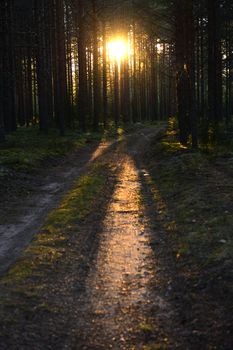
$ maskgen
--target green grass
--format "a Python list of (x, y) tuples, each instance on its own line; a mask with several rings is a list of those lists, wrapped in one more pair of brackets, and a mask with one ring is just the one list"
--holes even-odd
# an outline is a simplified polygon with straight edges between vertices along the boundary
[(81, 222), (94, 210), (99, 196), (103, 195), (111, 170), (108, 164), (102, 163), (96, 163), (91, 166), (86, 174), (77, 179), (72, 188), (64, 197), (58, 207), (49, 214), (43, 226), (30, 244), (24, 251), (21, 256), (5, 276), (0, 279), (0, 301), (1, 327), (0, 336), (8, 336), (9, 328), (14, 332), (18, 332), (22, 323), (26, 320), (34, 322), (35, 317), (52, 317), (56, 318), (62, 316), (62, 309), (63, 305), (57, 305), (47, 301), (46, 296), (48, 292), (48, 288), (54, 288), (48, 282), (48, 278), (58, 278), (59, 273), (69, 276), (67, 265), (70, 266), (70, 260), (80, 258), (82, 259), (82, 255), (78, 256), (79, 238)]
[(151, 324), (145, 323), (140, 323), (139, 328), (140, 330), (146, 334), (153, 334), (154, 330), (154, 328)]
[(0, 145), (0, 178), (7, 176), (7, 170), (11, 170), (19, 172), (30, 172), (43, 165), (44, 161), (61, 157), (76, 149), (84, 146), (88, 143), (95, 141), (99, 141), (119, 137), (123, 137), (124, 134), (135, 130), (139, 128), (139, 126), (130, 124), (130, 125), (116, 127), (113, 125), (107, 130), (97, 133), (89, 132), (83, 133), (72, 131), (67, 131), (65, 136), (61, 137), (56, 129), (49, 130), (48, 134), (44, 134), (40, 133), (38, 127), (20, 128), (15, 132), (7, 136), (6, 141)]
[[(229, 190), (230, 182), (228, 177), (215, 168), (213, 158), (200, 150), (195, 152), (187, 148), (182, 147), (176, 139), (176, 134), (170, 130), (164, 136), (161, 140), (156, 140), (151, 153), (151, 158), (148, 171), (151, 175), (147, 179), (147, 183), (151, 188), (162, 225), (169, 234), (171, 244), (177, 259), (184, 259), (188, 264), (201, 267), (224, 263), (224, 260), (233, 265), (233, 238), (232, 234), (233, 220), (231, 213), (231, 204), (233, 199), (233, 195)], [(230, 166), (227, 158), (222, 158), (223, 165), (228, 168)], [(233, 151), (228, 148), (228, 152)]]
[(144, 346), (143, 349), (144, 350), (166, 350), (168, 349), (168, 345), (160, 343), (155, 343), (153, 344)]
[(10, 270), (6, 277), (3, 278), (2, 282), (7, 283), (13, 283), (31, 276), (40, 276), (44, 274), (47, 268), (52, 267), (66, 252), (70, 234), (73, 234), (77, 229), (78, 223), (86, 217), (92, 209), (97, 195), (103, 190), (107, 178), (108, 166), (104, 164), (95, 164), (87, 175), (80, 177), (75, 183), (72, 190), (64, 197), (59, 207), (50, 213), (43, 227), (18, 261)]
[(29, 128), (22, 128), (12, 134), (7, 136), (6, 142), (0, 145), (0, 167), (5, 167), (17, 171), (29, 172), (39, 166), (45, 160), (66, 155), (68, 153), (73, 150), (84, 146), (88, 142), (101, 139), (101, 134), (89, 134), (91, 133), (82, 134), (75, 132), (67, 132), (65, 137), (61, 137), (57, 130), (50, 130), (48, 134), (46, 135), (40, 133), (37, 127), (31, 127)]

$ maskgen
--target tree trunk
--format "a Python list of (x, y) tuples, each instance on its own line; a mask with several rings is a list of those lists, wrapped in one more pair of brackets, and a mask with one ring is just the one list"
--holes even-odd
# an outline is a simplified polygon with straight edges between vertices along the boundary
[(221, 45), (219, 32), (220, 32), (219, 22), (218, 18), (220, 9), (218, 0), (207, 0), (208, 22), (208, 112), (209, 122), (210, 122), (217, 127), (222, 117), (222, 62)]
[(67, 96), (66, 73), (66, 59), (65, 44), (64, 21), (64, 5), (63, 0), (56, 0), (56, 13), (57, 43), (58, 75), (58, 104), (59, 102), (58, 115), (59, 127), (61, 135), (64, 135), (65, 129), (65, 118), (67, 111)]
[(85, 26), (85, 22), (84, 18), (85, 14), (85, 8), (84, 10), (83, 0), (78, 0), (78, 17), (77, 21), (78, 27), (78, 57), (79, 73), (78, 96), (78, 110), (80, 126), (82, 131), (86, 131), (86, 121), (88, 108), (87, 93), (87, 75), (86, 52), (86, 45)]
[(103, 22), (103, 120), (104, 128), (106, 128), (107, 121), (108, 107), (107, 84), (107, 49), (106, 44), (107, 46), (106, 39), (106, 24), (104, 20)]
[(96, 1), (92, 0), (93, 16), (93, 82), (94, 104), (94, 110), (93, 123), (93, 127), (94, 131), (98, 131), (100, 118), (101, 106), (101, 96), (100, 89), (101, 85), (100, 80), (99, 63), (98, 42), (98, 22), (96, 5)]
[(119, 73), (118, 60), (116, 60), (115, 63), (114, 81), (114, 116), (115, 126), (117, 127), (119, 124), (120, 117), (119, 112), (120, 112), (119, 109)]

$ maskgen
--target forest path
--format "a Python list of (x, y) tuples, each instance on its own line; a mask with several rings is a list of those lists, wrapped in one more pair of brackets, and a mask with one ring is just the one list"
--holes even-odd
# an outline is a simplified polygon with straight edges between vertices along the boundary
[[(10, 271), (0, 279), (0, 350), (66, 350), (186, 350), (207, 349), (232, 350), (232, 295), (230, 270), (226, 264), (209, 265), (207, 270), (201, 270), (194, 262), (203, 262), (190, 253), (180, 257), (180, 240), (190, 236), (197, 218), (201, 219), (201, 227), (209, 216), (210, 210), (202, 218), (199, 213), (209, 206), (208, 202), (224, 195), (223, 201), (219, 201), (219, 211), (215, 211), (215, 202), (212, 215), (219, 215), (220, 239), (224, 228), (222, 218), (222, 208), (230, 209), (232, 204), (228, 177), (223, 184), (220, 171), (204, 160), (196, 176), (190, 179), (190, 173), (185, 168), (180, 174), (180, 167), (172, 169), (177, 163), (177, 156), (183, 158), (184, 154), (167, 155), (161, 151), (163, 128), (150, 127), (122, 136), (113, 143), (102, 143), (83, 157), (84, 165), (78, 179), (55, 210), (56, 216), (44, 225)], [(184, 203), (194, 209), (193, 197), (196, 202), (197, 214), (185, 217), (184, 225), (176, 231), (176, 221), (183, 212), (184, 198), (188, 192), (189, 201)], [(59, 222), (60, 216), (67, 217), (66, 198), (74, 198), (70, 205), (77, 214), (84, 208), (85, 215)], [(93, 179), (103, 180), (93, 196), (89, 196)], [(206, 257), (206, 245), (200, 245), (198, 240), (197, 252)], [(185, 153), (189, 166), (192, 153)], [(89, 203), (83, 207), (80, 202)], [(190, 187), (184, 189), (191, 180)], [(224, 191), (219, 190), (221, 183)], [(169, 175), (171, 183), (167, 183)]]
[(85, 173), (89, 166), (106, 152), (110, 152), (112, 148), (116, 145), (118, 141), (104, 141), (99, 144), (90, 145), (66, 157), (64, 160), (54, 167), (49, 166), (49, 168), (42, 171), (28, 184), (29, 190), (29, 194), (25, 199), (25, 196), (5, 200), (1, 201), (0, 208), (0, 276), (4, 274), (20, 255), (23, 250), (30, 242), (36, 233), (43, 224), (45, 219), (49, 212), (57, 206), (61, 200), (62, 196), (71, 188), (74, 181), (80, 176)]
[[(96, 208), (79, 226), (66, 244), (66, 251), (60, 262), (52, 269), (52, 273), (39, 273), (37, 277), (33, 276), (9, 292), (7, 285), (1, 293), (3, 299), (10, 295), (15, 298), (17, 305), (11, 300), (9, 305), (14, 305), (14, 322), (9, 315), (3, 316), (2, 333), (0, 328), (0, 349), (44, 349), (104, 350), (111, 349), (121, 350), (164, 349), (174, 349), (177, 342), (172, 335), (176, 322), (176, 315), (166, 293), (169, 288), (169, 279), (166, 275), (167, 266), (161, 256), (166, 256), (166, 249), (163, 245), (164, 232), (157, 221), (154, 209), (147, 197), (149, 191), (143, 179), (147, 175), (142, 166), (142, 159), (151, 142), (162, 129), (149, 128), (122, 138), (110, 152), (96, 151), (91, 157), (111, 164), (115, 171), (109, 178), (107, 197), (103, 195), (97, 199)], [(42, 303), (35, 307), (35, 297)], [(9, 308), (4, 307), (5, 313)]]
[[(151, 314), (156, 313), (158, 329), (165, 322), (168, 326), (168, 319), (172, 314), (170, 306), (159, 292), (152, 289), (151, 285), (158, 280), (156, 273), (158, 266), (151, 245), (152, 238), (156, 233), (152, 231), (141, 202), (142, 189), (140, 177), (141, 171), (137, 167), (130, 153), (124, 155), (119, 163), (119, 172), (112, 197), (108, 205), (102, 225), (102, 232), (100, 233), (97, 252), (87, 277), (83, 281), (82, 292), (74, 300), (75, 305), (72, 307), (79, 312), (71, 323), (77, 325), (77, 329), (73, 329), (75, 336), (67, 339), (63, 348), (72, 349), (142, 349), (145, 342), (151, 341), (150, 337), (151, 318)], [(168, 340), (165, 335), (158, 334), (155, 344), (166, 345)]]

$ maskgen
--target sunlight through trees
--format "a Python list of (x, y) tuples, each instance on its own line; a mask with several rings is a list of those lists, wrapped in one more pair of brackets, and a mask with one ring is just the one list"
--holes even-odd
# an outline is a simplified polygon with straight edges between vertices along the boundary
[(233, 10), (231, 2), (220, 0), (203, 2), (199, 1), (173, 1), (147, 0), (142, 3), (140, 1), (68, 0), (31, 1), (7, 0), (1, 2), (0, 11), (0, 72), (1, 76), (0, 91), (0, 138), (4, 140), (4, 135), (15, 130), (20, 126), (39, 124), (40, 130), (46, 133), (50, 127), (58, 127), (62, 136), (67, 128), (77, 128), (83, 131), (90, 129), (97, 130), (108, 127), (113, 124), (162, 120), (172, 116), (177, 117), (180, 134), (180, 141), (185, 144), (192, 142), (193, 147), (198, 147), (198, 137), (207, 142), (216, 137), (221, 130), (230, 131), (231, 127), (233, 101), (232, 88), (232, 28)]

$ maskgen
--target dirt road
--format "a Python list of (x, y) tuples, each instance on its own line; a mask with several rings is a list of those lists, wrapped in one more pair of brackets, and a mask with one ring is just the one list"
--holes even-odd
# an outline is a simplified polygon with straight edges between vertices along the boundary
[[(150, 319), (152, 312), (156, 310), (161, 322), (163, 318), (167, 320), (171, 314), (171, 308), (159, 292), (155, 294), (151, 287), (156, 277), (157, 264), (151, 246), (153, 233), (148, 222), (148, 218), (144, 216), (141, 200), (140, 170), (136, 166), (133, 158), (129, 155), (124, 155), (121, 162), (116, 184), (111, 198), (108, 205), (102, 225), (102, 232), (99, 232), (98, 250), (83, 285), (84, 292), (76, 298), (74, 309), (79, 310), (72, 324), (77, 324), (76, 335), (64, 342), (64, 348), (91, 349), (142, 349), (145, 342), (150, 340), (150, 327), (153, 327)], [(155, 341), (165, 345), (168, 340), (165, 335), (156, 339)]]
[(5, 200), (1, 201), (0, 212), (0, 276), (4, 274), (7, 270), (16, 260), (20, 255), (22, 251), (29, 243), (40, 228), (49, 212), (58, 205), (63, 195), (71, 188), (74, 181), (78, 176), (82, 175), (90, 164), (107, 151), (110, 152), (111, 149), (118, 141), (109, 141), (91, 145), (80, 151), (73, 154), (56, 166), (43, 171), (37, 176), (36, 181), (30, 179), (30, 188), (34, 189), (27, 197), (12, 199), (5, 198)]
[(112, 144), (102, 144), (83, 162), (87, 164), (96, 160), (109, 163), (114, 170), (108, 179), (108, 184), (102, 195), (96, 199), (95, 210), (82, 221), (67, 242), (62, 260), (46, 274), (40, 272), (15, 287), (2, 285), (1, 298), (7, 300), (2, 309), (2, 320), (0, 324), (0, 349), (44, 349), (104, 349), (188, 349), (182, 342), (183, 329), (177, 321), (178, 317), (175, 309), (170, 302), (172, 265), (164, 240), (164, 230), (156, 220), (156, 210), (150, 200), (150, 195), (144, 180), (148, 175), (142, 166), (141, 161), (151, 141), (160, 131), (155, 128), (143, 130)]

